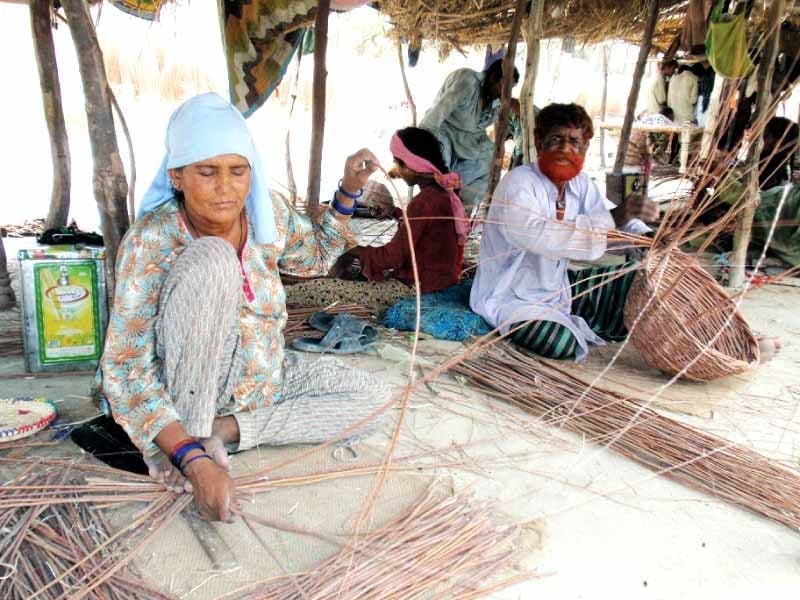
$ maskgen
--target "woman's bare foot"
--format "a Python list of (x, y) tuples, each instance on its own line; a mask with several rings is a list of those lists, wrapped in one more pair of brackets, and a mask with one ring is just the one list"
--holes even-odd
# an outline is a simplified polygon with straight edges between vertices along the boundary
[(760, 352), (760, 363), (764, 363), (774, 358), (783, 347), (783, 342), (781, 338), (777, 337), (761, 337), (757, 339)]

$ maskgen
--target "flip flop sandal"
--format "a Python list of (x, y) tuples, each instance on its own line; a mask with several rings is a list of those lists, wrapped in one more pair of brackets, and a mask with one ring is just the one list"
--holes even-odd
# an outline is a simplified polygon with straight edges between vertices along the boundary
[[(348, 313), (341, 313), (336, 315), (331, 315), (330, 325), (325, 336), (321, 338), (301, 337), (292, 341), (292, 348), (306, 352), (345, 354), (361, 353), (372, 347), (378, 342), (379, 334), (376, 328), (360, 321)], [(317, 318), (312, 326), (318, 328), (328, 324), (324, 318)]]

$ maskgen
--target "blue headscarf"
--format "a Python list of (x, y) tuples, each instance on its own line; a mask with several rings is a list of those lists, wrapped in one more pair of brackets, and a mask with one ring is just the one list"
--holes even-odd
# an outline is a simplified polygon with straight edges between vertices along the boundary
[(176, 109), (170, 118), (165, 138), (166, 155), (154, 179), (142, 200), (137, 214), (139, 218), (174, 197), (174, 190), (167, 169), (182, 167), (220, 155), (235, 154), (245, 157), (249, 163), (251, 172), (249, 193), (246, 203), (249, 218), (254, 230), (256, 241), (261, 244), (274, 242), (277, 238), (271, 199), (260, 157), (244, 119), (238, 110), (216, 93), (200, 94), (188, 100)]

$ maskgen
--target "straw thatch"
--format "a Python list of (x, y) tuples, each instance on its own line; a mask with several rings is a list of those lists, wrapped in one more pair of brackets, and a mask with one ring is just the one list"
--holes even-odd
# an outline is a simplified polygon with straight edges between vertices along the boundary
[[(445, 48), (484, 44), (507, 43), (515, 5), (513, 0), (384, 0), (379, 3), (379, 10), (389, 16), (398, 36), (417, 47), (422, 40), (436, 42)], [(548, 38), (572, 38), (581, 43), (595, 43), (607, 40), (621, 40), (640, 43), (643, 33), (647, 2), (640, 0), (631, 1), (609, 0), (555, 0), (546, 2), (544, 10), (543, 37)], [(653, 46), (664, 51), (682, 26), (687, 0), (662, 0), (658, 25), (653, 41)]]

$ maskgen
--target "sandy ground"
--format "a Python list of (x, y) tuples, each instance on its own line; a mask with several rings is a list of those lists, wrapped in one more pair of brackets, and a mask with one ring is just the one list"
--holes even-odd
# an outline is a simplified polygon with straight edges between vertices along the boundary
[[(621, 598), (753, 598), (757, 594), (777, 598), (794, 598), (800, 581), (800, 539), (797, 532), (667, 480), (607, 450), (597, 449), (571, 434), (548, 427), (516, 409), (486, 398), (445, 376), (413, 393), (397, 456), (436, 452), (434, 463), (456, 455), (469, 463), (469, 468), (434, 468), (419, 479), (390, 478), (376, 517), (378, 522), (404, 507), (434, 478), (455, 490), (469, 489), (494, 501), (499, 518), (525, 524), (523, 563), (515, 568), (534, 568), (541, 576), (490, 596), (497, 599), (548, 598), (570, 599)], [(725, 391), (703, 399), (703, 410), (664, 413), (702, 429), (756, 449), (797, 469), (800, 452), (800, 369), (800, 323), (795, 310), (800, 294), (795, 281), (752, 291), (743, 301), (743, 311), (757, 333), (782, 336), (787, 344), (779, 356)], [(249, 531), (231, 524), (216, 526), (250, 567), (224, 576), (207, 577), (208, 564), (183, 523), (177, 522), (140, 553), (139, 561), (158, 585), (189, 598), (209, 598), (279, 568), (261, 555)], [(288, 490), (265, 498), (262, 510), (288, 524), (338, 527), (351, 522), (372, 482), (370, 477)], [(42, 395), (56, 401), (64, 419), (77, 421), (91, 416), (95, 410), (85, 397), (90, 378), (86, 376), (49, 378), (22, 377), (0, 380), (0, 396)], [(351, 362), (375, 373), (400, 388), (407, 380), (408, 335), (383, 331), (384, 343), (373, 354), (353, 357)], [(284, 548), (285, 568), (306, 566), (330, 553), (330, 548), (313, 547), (307, 540), (273, 532), (275, 543)], [(300, 449), (261, 449), (236, 459), (238, 471), (271, 464), (296, 454)], [(459, 344), (424, 340), (420, 347), (423, 373), (462, 348)], [(385, 452), (391, 430), (390, 426), (362, 442), (355, 464), (370, 462)], [(292, 472), (314, 473), (334, 460), (330, 448), (291, 465)], [(21, 356), (0, 359), (0, 375), (18, 373), (25, 369)], [(712, 388), (675, 392), (693, 406)], [(647, 373), (655, 385), (664, 377)], [(175, 578), (173, 566), (186, 576)]]

